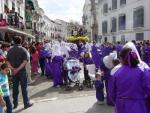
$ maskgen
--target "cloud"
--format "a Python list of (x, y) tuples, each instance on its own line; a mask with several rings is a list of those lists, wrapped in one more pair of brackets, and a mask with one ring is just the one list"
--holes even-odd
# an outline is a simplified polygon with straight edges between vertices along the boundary
[(44, 9), (46, 15), (50, 17), (52, 19), (62, 19), (66, 21), (68, 21), (72, 20), (77, 21), (81, 23), (82, 21), (82, 10), (83, 8), (84, 0), (38, 0), (39, 4), (40, 7)]

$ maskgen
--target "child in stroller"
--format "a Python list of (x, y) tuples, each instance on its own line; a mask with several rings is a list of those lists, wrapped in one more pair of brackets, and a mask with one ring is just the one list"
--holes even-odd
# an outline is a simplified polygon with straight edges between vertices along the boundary
[(64, 63), (64, 79), (66, 87), (66, 90), (69, 90), (70, 88), (71, 83), (75, 83), (78, 87), (79, 86), (80, 91), (82, 89), (82, 85), (80, 83), (80, 77), (79, 73), (81, 69), (80, 64), (78, 59), (74, 58), (68, 58)]

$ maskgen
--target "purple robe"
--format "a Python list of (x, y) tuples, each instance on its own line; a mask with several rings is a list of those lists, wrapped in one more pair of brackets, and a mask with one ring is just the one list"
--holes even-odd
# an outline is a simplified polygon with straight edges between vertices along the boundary
[(63, 84), (62, 77), (62, 71), (63, 61), (63, 57), (59, 56), (55, 56), (52, 60), (52, 66), (51, 64), (52, 68), (52, 74), (53, 78), (54, 86), (61, 85)]
[(69, 51), (69, 57), (78, 58), (78, 51), (74, 49), (71, 49), (71, 51)]
[(52, 63), (49, 61), (45, 63), (45, 75), (49, 78), (53, 77), (52, 76), (52, 65), (51, 67)]
[(144, 57), (143, 57), (145, 62), (150, 66), (150, 46), (146, 46), (143, 48), (144, 50), (143, 49), (144, 53)]
[(105, 81), (106, 93), (107, 104), (113, 106), (114, 105), (112, 101), (112, 99), (111, 101), (109, 94), (110, 96), (111, 82), (111, 77), (110, 72), (111, 70), (107, 68), (103, 65), (102, 67), (101, 65), (101, 71), (105, 72), (104, 73), (104, 75), (102, 79)]
[(95, 83), (96, 93), (96, 97), (98, 101), (104, 101), (104, 85), (102, 81), (100, 80), (96, 80)]
[(83, 63), (86, 65), (93, 64), (93, 60), (90, 58), (83, 58)]
[(150, 92), (150, 72), (145, 69), (146, 70), (139, 68), (141, 67), (132, 68), (126, 65), (123, 65), (123, 66), (119, 68), (115, 74), (113, 75), (112, 82), (112, 86), (110, 96), (113, 101), (115, 104), (115, 112), (118, 113), (148, 113), (146, 106), (145, 99), (145, 95), (148, 94), (149, 96)]
[(119, 56), (121, 51), (123, 47), (121, 44), (117, 44), (116, 46), (117, 56)]
[(98, 68), (100, 67), (100, 58), (98, 53), (97, 48), (94, 44), (92, 47), (92, 51), (91, 52), (93, 61), (97, 69)]

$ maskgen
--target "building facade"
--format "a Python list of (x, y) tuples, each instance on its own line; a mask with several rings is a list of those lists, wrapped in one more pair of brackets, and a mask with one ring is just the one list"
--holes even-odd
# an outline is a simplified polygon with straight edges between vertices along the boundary
[(23, 37), (30, 36), (28, 37), (32, 37), (32, 35), (28, 34), (25, 32), (24, 33), (25, 27), (25, 0), (0, 0), (0, 40), (3, 41), (11, 42), (12, 38), (15, 34), (19, 35)]
[(60, 30), (61, 30), (60, 35), (62, 39), (62, 40), (66, 37), (68, 37), (67, 33), (68, 31), (67, 27), (68, 28), (67, 24), (68, 26), (68, 23), (63, 20), (57, 19), (54, 21), (57, 22), (59, 24)]
[(135, 40), (138, 41), (149, 40), (150, 38), (150, 22), (149, 24), (150, 16), (150, 12), (149, 14), (150, 8), (150, 0), (99, 0), (98, 20), (99, 24), (99, 35), (102, 37), (103, 41), (107, 41), (115, 43), (120, 40), (123, 44), (124, 43), (127, 41)]
[(98, 23), (98, 17), (99, 3), (98, 5), (99, 1), (100, 0), (93, 0), (94, 4), (94, 7), (92, 2), (91, 4), (91, 0), (85, 0), (84, 6), (83, 9), (83, 16), (82, 18), (83, 26), (86, 31), (86, 35), (92, 38), (90, 39), (92, 40), (96, 39), (96, 41), (98, 41), (97, 38), (99, 38), (97, 31)]

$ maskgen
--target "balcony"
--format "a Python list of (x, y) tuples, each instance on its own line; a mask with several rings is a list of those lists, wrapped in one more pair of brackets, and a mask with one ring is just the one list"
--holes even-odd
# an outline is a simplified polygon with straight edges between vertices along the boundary
[[(15, 28), (20, 30), (24, 30), (24, 26), (23, 17), (19, 16), (20, 15), (16, 12), (11, 12), (11, 11), (8, 13), (2, 14), (2, 18), (0, 20), (0, 27), (3, 27), (8, 26), (12, 28)], [(4, 16), (5, 14), (5, 18)]]

